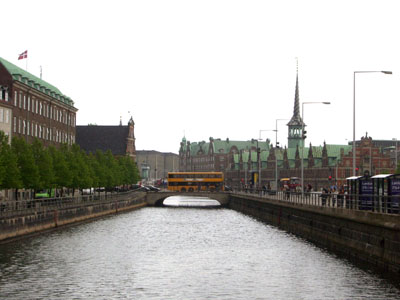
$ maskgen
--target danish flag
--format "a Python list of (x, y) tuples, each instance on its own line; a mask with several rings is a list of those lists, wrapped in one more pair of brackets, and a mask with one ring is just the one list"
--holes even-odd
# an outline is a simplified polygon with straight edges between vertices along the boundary
[(24, 59), (27, 58), (27, 50), (24, 51), (24, 52), (19, 55), (18, 60)]

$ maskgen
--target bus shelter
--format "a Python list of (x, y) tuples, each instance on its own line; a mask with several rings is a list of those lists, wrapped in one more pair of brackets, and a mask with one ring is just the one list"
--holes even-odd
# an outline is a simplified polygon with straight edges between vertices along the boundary
[(364, 175), (366, 176), (354, 176), (346, 178), (348, 186), (348, 198), (346, 202), (346, 208), (354, 209), (367, 210), (374, 210), (374, 196), (373, 181), (370, 176)]
[(374, 195), (376, 199), (376, 207), (377, 211), (385, 213), (399, 213), (400, 203), (400, 174), (380, 174), (371, 177), (373, 181), (374, 191)]

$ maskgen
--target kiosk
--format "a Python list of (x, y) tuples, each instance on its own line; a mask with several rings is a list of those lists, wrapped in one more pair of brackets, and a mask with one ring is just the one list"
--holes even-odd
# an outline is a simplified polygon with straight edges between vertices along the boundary
[(376, 210), (379, 212), (388, 213), (399, 213), (400, 203), (400, 174), (380, 174), (371, 177), (373, 181), (373, 186), (375, 201)]
[(373, 202), (374, 197), (373, 180), (367, 175), (362, 176), (354, 176), (346, 178), (348, 186), (348, 198), (346, 202), (346, 208), (354, 209), (367, 210), (374, 210), (374, 200)]

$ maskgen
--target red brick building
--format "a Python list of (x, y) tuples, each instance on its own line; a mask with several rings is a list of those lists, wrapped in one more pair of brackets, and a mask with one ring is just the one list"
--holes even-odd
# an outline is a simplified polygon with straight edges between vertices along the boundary
[[(191, 143), (184, 138), (180, 144), (179, 157), (179, 170), (184, 171), (224, 171), (226, 184), (233, 187), (239, 188), (251, 181), (252, 174), (261, 172), (261, 186), (269, 183), (274, 187), (275, 178), (301, 177), (301, 161), (303, 157), (304, 183), (313, 185), (314, 189), (318, 189), (336, 184), (338, 185), (345, 184), (347, 178), (353, 175), (353, 152), (352, 145), (334, 145), (325, 143), (321, 146), (312, 146), (311, 142), (306, 148), (302, 130), (306, 127), (300, 115), (300, 106), (298, 82), (296, 77), (296, 88), (293, 114), (288, 125), (288, 148), (273, 147), (269, 142), (241, 141), (233, 141), (210, 138), (209, 142), (197, 142)], [(397, 147), (397, 141), (374, 141), (367, 134), (356, 143), (356, 161), (357, 175), (367, 174), (372, 175), (395, 172), (395, 163), (389, 152), (382, 146), (393, 146), (393, 142)]]
[[(16, 66), (0, 57), (0, 106), (10, 109), (11, 115), (4, 115), (7, 110), (3, 110), (3, 120), (9, 120), (10, 130), (9, 135), (12, 137), (17, 136), (25, 139), (29, 144), (37, 137), (45, 146), (52, 145), (58, 146), (64, 143), (71, 144), (75, 143), (75, 129), (77, 108), (74, 107), (74, 102), (68, 97), (61, 93), (59, 89), (43, 80)], [(2, 118), (0, 115), (0, 122)]]

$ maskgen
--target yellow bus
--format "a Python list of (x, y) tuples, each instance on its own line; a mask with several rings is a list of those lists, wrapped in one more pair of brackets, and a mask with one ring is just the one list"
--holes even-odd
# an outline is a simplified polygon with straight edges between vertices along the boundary
[(168, 172), (168, 190), (175, 191), (185, 192), (204, 191), (224, 191), (224, 177), (222, 172)]

